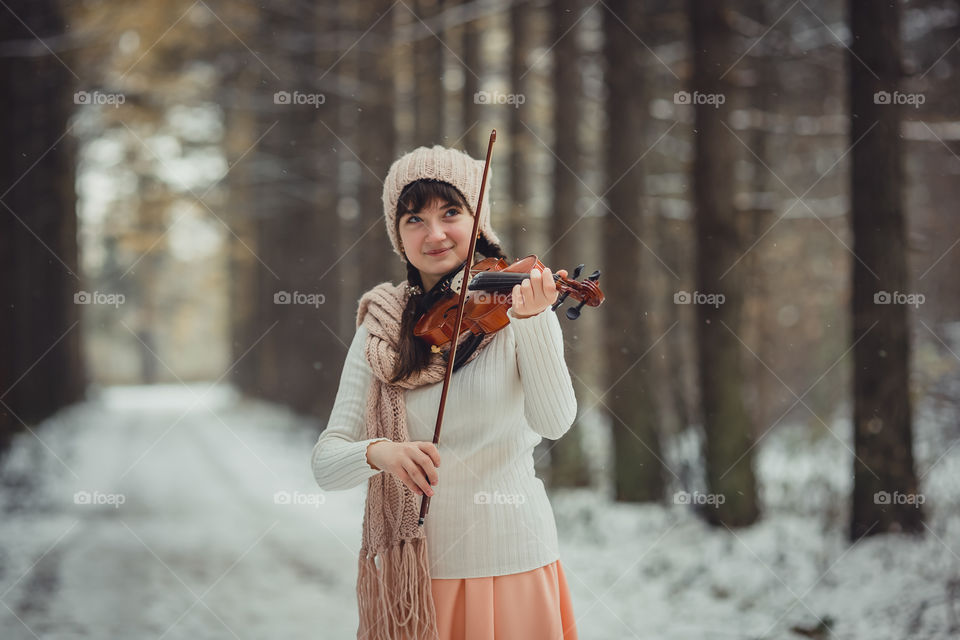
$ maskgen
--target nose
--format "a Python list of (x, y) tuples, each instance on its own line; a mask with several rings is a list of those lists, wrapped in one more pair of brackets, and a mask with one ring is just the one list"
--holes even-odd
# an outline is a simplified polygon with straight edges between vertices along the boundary
[(446, 236), (442, 228), (442, 225), (438, 222), (428, 226), (428, 234), (427, 239), (431, 241), (439, 241), (443, 240)]

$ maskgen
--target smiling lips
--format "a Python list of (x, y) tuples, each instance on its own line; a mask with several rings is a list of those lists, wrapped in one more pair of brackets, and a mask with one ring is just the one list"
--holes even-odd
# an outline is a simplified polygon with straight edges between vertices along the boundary
[(441, 255), (449, 250), (449, 246), (448, 248), (446, 248), (434, 251), (427, 252), (427, 255), (434, 256), (436, 256)]

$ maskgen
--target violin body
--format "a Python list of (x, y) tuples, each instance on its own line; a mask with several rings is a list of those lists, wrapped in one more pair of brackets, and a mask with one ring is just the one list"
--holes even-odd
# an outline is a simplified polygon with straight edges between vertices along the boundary
[[(499, 258), (485, 258), (470, 268), (471, 277), (465, 301), (460, 333), (489, 334), (500, 330), (507, 326), (510, 320), (507, 312), (512, 305), (512, 297), (510, 293), (515, 285), (528, 278), (534, 269), (542, 272), (546, 267), (534, 254), (511, 263)], [(459, 286), (451, 286), (451, 290), (428, 310), (423, 315), (414, 327), (414, 334), (432, 346), (437, 347), (450, 343), (453, 339), (459, 304)], [(583, 305), (598, 306), (603, 300), (603, 295), (596, 283), (600, 274), (596, 272), (581, 282), (576, 281), (583, 264), (575, 270), (574, 279), (553, 275), (561, 295), (551, 309), (556, 309), (569, 294), (582, 301), (576, 309), (568, 309), (567, 314), (570, 319), (575, 319)]]

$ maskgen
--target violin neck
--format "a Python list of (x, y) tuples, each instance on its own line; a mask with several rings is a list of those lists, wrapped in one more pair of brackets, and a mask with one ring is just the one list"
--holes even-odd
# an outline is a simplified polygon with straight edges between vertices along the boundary
[[(497, 293), (507, 293), (511, 292), (514, 286), (522, 282), (530, 277), (530, 273), (516, 273), (510, 272), (496, 271), (494, 272), (481, 272), (474, 276), (468, 285), (468, 290), (480, 290)], [(552, 276), (555, 282), (559, 280), (559, 275), (553, 274)]]

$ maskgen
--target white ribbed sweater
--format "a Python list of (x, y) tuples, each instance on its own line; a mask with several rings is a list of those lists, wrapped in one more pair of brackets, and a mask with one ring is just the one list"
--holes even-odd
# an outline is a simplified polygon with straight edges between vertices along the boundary
[[(564, 347), (560, 324), (555, 312), (548, 309), (530, 318), (512, 318), (509, 326), (498, 332), (477, 358), (452, 375), (438, 448), (441, 457), (440, 476), (424, 523), (432, 578), (465, 578), (511, 574), (531, 570), (559, 559), (555, 519), (542, 482), (534, 473), (533, 449), (543, 438), (559, 439), (576, 419), (577, 403), (563, 353)], [(368, 330), (358, 327), (346, 358), (335, 403), (328, 423), (312, 452), (312, 469), (319, 487), (326, 491), (353, 488), (379, 472), (366, 463), (367, 445), (387, 438), (367, 439), (363, 419), (372, 373), (362, 353)], [(443, 382), (404, 391), (410, 441), (432, 441)]]

